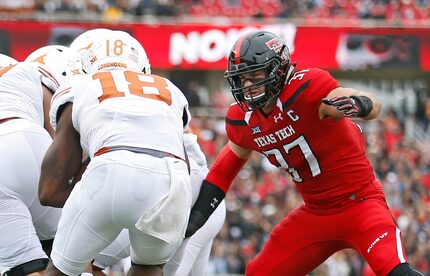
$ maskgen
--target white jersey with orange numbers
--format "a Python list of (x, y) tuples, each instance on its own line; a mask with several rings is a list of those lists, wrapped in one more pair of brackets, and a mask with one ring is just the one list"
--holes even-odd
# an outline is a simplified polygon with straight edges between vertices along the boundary
[(51, 122), (55, 123), (58, 108), (65, 102), (72, 101), (73, 105), (72, 118), (74, 127), (80, 134), (82, 148), (92, 157), (99, 151), (110, 147), (121, 146), (153, 149), (169, 153), (184, 159), (183, 142), (183, 134), (188, 125), (191, 116), (188, 109), (188, 103), (182, 92), (167, 79), (156, 75), (152, 75), (130, 71), (114, 70), (106, 72), (98, 72), (92, 75), (84, 76), (74, 83), (71, 89), (65, 89), (56, 93), (53, 98), (51, 113)]
[(22, 62), (15, 65), (3, 68), (0, 72), (0, 119), (15, 117), (27, 119), (32, 121), (41, 126), (44, 124), (43, 109), (43, 96), (42, 83), (48, 87), (58, 87), (58, 81), (54, 79), (47, 69), (34, 63), (28, 63)]

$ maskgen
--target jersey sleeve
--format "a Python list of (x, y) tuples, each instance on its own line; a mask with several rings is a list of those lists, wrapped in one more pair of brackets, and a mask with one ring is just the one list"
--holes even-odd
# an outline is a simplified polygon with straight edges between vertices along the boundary
[(62, 79), (53, 72), (49, 67), (42, 64), (36, 63), (37, 64), (37, 68), (39, 72), (41, 75), (41, 81), (43, 85), (44, 85), (53, 93), (61, 86), (62, 80)]
[(247, 113), (243, 112), (241, 108), (236, 103), (232, 103), (229, 107), (226, 114), (225, 123), (226, 133), (230, 141), (245, 148), (247, 137), (250, 137), (248, 124), (246, 120)]
[(324, 70), (318, 69), (313, 69), (312, 68), (310, 78), (311, 76), (311, 87), (313, 88), (309, 98), (312, 100), (320, 102), (320, 100), (328, 95), (331, 91), (339, 86), (338, 82), (331, 76), (329, 72)]
[(178, 116), (182, 118), (183, 123), (184, 131), (187, 131), (189, 128), (189, 124), (191, 120), (191, 115), (188, 102), (181, 90), (177, 87), (170, 81), (166, 79), (165, 79), (172, 93), (173, 102), (172, 104), (172, 108), (174, 109)]
[(62, 86), (56, 91), (51, 100), (50, 117), (50, 123), (54, 130), (56, 129), (56, 125), (58, 121), (58, 112), (60, 108), (60, 107), (69, 102), (73, 102), (74, 98), (74, 95), (72, 91), (72, 87), (69, 85), (66, 85)]
[(194, 160), (197, 165), (206, 167), (207, 166), (207, 162), (206, 157), (197, 141), (197, 137), (195, 134), (189, 133), (185, 133), (184, 136), (184, 143), (185, 149), (189, 158)]
[[(300, 91), (304, 91), (300, 97), (304, 97), (306, 98), (305, 102), (307, 103), (307, 109), (317, 111), (321, 103), (322, 99), (326, 97), (331, 91), (339, 86), (338, 82), (331, 76), (329, 72), (318, 68), (311, 68), (299, 71), (295, 73), (290, 81), (289, 89), (294, 90), (293, 94), (299, 93)], [(284, 99), (285, 101), (288, 99)]]

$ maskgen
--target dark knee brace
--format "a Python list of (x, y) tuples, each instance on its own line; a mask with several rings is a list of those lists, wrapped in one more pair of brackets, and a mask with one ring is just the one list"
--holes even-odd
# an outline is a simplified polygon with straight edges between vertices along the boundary
[(156, 267), (160, 267), (158, 268), (163, 269), (164, 265), (165, 264), (151, 265), (145, 265), (137, 264), (132, 261), (131, 260), (131, 265), (134, 266), (149, 267), (153, 266)]
[(49, 258), (51, 253), (53, 242), (54, 239), (50, 239), (48, 240), (40, 240), (40, 242), (42, 246), (42, 248)]
[(45, 258), (41, 259), (38, 259), (27, 262), (19, 265), (7, 271), (2, 275), (7, 276), (18, 276), (27, 275), (32, 273), (41, 271), (45, 270), (48, 264), (49, 260)]
[(402, 263), (398, 265), (387, 275), (390, 276), (424, 276), (423, 274), (414, 269), (407, 263)]

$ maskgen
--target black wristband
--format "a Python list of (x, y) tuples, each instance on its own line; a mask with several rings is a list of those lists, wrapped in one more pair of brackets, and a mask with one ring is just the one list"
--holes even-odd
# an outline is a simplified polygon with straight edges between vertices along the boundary
[(202, 184), (198, 198), (192, 209), (200, 211), (207, 220), (210, 216), (225, 197), (225, 192), (215, 185), (205, 180), (204, 180)]
[(356, 103), (360, 108), (360, 113), (359, 111), (358, 117), (365, 117), (369, 115), (373, 108), (373, 103), (371, 99), (366, 96), (350, 96)]

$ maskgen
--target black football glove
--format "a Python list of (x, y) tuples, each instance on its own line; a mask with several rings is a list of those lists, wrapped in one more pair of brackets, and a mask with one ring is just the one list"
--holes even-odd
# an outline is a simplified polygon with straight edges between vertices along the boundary
[(351, 96), (349, 97), (343, 96), (339, 97), (335, 97), (330, 99), (327, 98), (323, 98), (322, 101), (325, 104), (333, 106), (339, 111), (343, 113), (347, 117), (366, 117), (371, 111), (373, 107), (373, 103), (368, 97), (364, 96)]
[(185, 236), (187, 238), (191, 236), (204, 225), (211, 215), (215, 210), (224, 198), (225, 194), (223, 190), (208, 181), (204, 180), (202, 184), (198, 198), (191, 211), (189, 220), (186, 231)]

